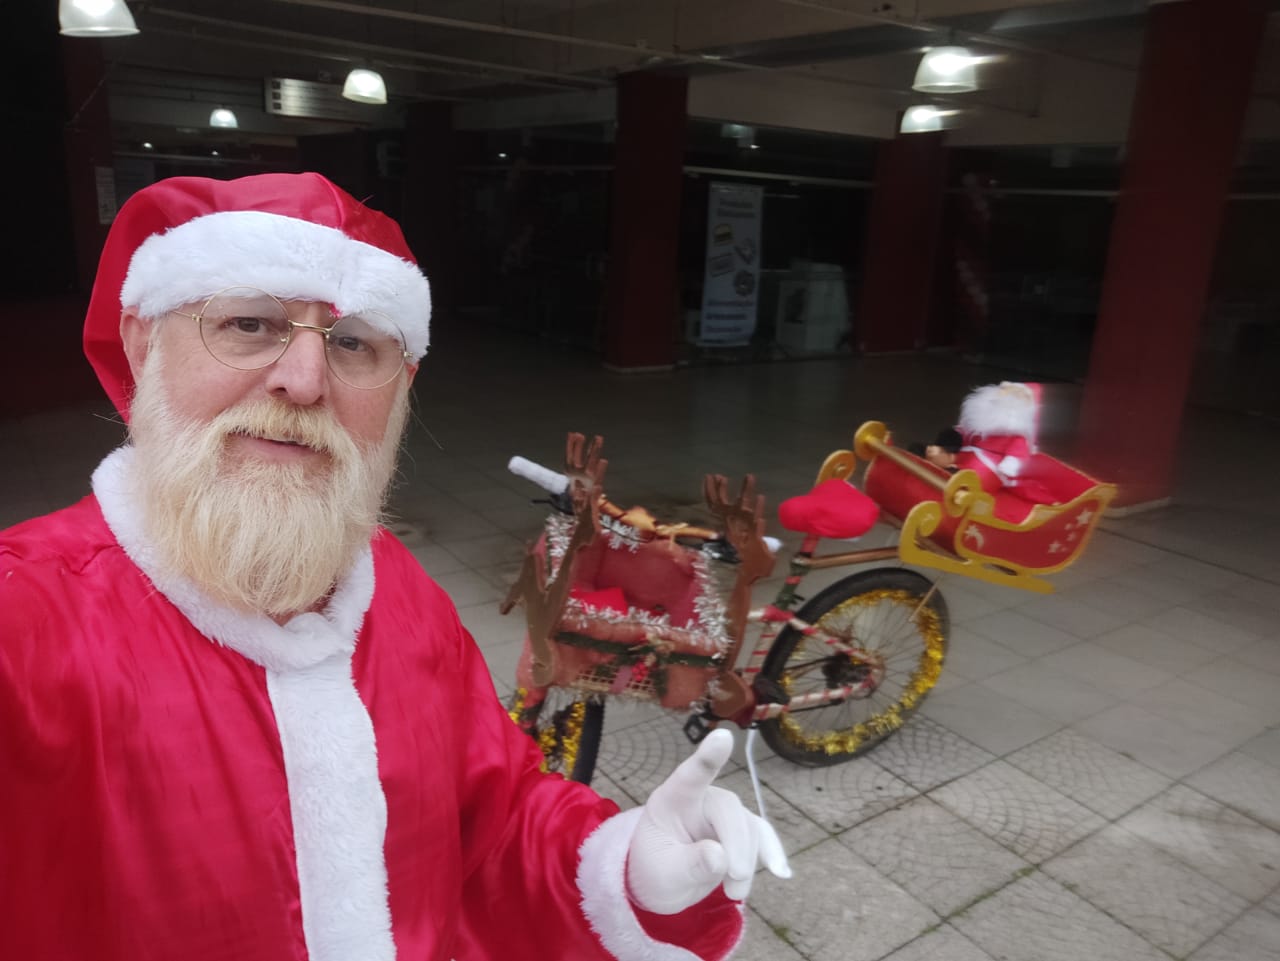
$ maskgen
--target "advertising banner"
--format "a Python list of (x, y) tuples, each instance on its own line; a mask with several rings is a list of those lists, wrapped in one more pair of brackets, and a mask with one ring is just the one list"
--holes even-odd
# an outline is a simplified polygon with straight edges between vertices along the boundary
[(699, 345), (732, 346), (749, 344), (756, 325), (759, 290), (761, 230), (763, 187), (713, 181), (710, 185), (707, 228), (706, 255), (702, 309), (697, 340)]

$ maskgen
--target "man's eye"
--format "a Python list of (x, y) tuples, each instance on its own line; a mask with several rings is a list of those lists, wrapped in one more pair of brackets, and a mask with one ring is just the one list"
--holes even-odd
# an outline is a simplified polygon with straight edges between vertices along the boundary
[(264, 332), (267, 328), (266, 322), (261, 318), (249, 316), (237, 316), (227, 319), (225, 326), (240, 333), (253, 334)]
[(336, 336), (331, 336), (331, 343), (336, 350), (351, 352), (359, 352), (367, 350), (368, 346), (364, 340), (356, 336), (350, 335), (338, 335)]

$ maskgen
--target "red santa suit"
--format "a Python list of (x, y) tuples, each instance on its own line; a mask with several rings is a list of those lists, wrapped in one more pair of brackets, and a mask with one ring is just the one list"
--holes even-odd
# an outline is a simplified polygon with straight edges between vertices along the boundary
[(994, 511), (997, 517), (1014, 522), (1022, 521), (1038, 503), (1058, 503), (1056, 494), (1036, 477), (1036, 440), (1041, 389), (1039, 384), (1004, 383), (976, 388), (963, 402), (958, 427), (964, 443), (956, 456), (955, 468), (971, 470), (978, 474), (984, 490), (995, 495)]
[(625, 857), (637, 811), (622, 813), (585, 787), (538, 773), (539, 753), (509, 720), (494, 694), (485, 664), (446, 596), (393, 537), (381, 531), (339, 584), (323, 612), (301, 614), (283, 625), (217, 605), (190, 582), (161, 568), (143, 531), (128, 447), (110, 455), (94, 474), (94, 497), (0, 535), (0, 957), (51, 961), (438, 961), (511, 957), (657, 959), (716, 958), (731, 950), (741, 931), (741, 908), (718, 895), (670, 919), (633, 911), (624, 889)]

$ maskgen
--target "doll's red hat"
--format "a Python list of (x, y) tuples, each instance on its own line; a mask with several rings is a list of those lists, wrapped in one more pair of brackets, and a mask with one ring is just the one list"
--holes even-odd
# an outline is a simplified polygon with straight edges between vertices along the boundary
[(121, 310), (135, 307), (143, 317), (156, 318), (181, 305), (201, 300), (231, 286), (256, 286), (284, 300), (307, 300), (331, 304), (339, 315), (365, 313), (386, 319), (403, 334), (408, 352), (417, 360), (428, 350), (431, 307), (429, 287), (395, 221), (364, 205), (317, 173), (260, 175), (225, 181), (194, 177), (167, 178), (136, 193), (121, 208), (106, 239), (86, 319), (84, 337), (85, 353), (117, 409), (125, 416), (134, 385), (119, 333)]

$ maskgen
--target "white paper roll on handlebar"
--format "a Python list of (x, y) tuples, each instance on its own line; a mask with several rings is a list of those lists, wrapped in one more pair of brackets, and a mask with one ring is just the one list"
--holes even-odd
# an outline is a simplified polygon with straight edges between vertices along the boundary
[(508, 471), (531, 482), (552, 494), (560, 494), (567, 490), (570, 480), (564, 475), (519, 456), (513, 456), (508, 463)]

